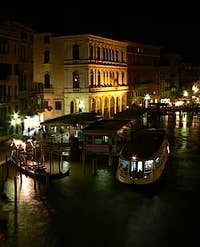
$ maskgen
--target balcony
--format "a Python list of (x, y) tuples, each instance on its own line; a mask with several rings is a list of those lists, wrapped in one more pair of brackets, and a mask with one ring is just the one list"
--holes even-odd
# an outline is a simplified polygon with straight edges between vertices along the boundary
[(43, 93), (43, 83), (39, 83), (35, 82), (32, 84), (32, 92), (38, 94), (36, 93), (41, 94)]
[(129, 89), (128, 85), (120, 85), (116, 86), (112, 85), (102, 85), (98, 86), (90, 86), (89, 88), (89, 92), (93, 93), (98, 92), (102, 92), (117, 91), (128, 91)]
[(44, 93), (54, 93), (53, 86), (54, 85), (50, 84), (49, 87), (44, 87), (43, 90)]

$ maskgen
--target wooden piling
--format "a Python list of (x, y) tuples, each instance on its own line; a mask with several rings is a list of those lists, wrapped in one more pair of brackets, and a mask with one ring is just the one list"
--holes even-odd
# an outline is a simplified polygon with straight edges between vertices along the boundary
[(15, 209), (16, 211), (18, 206), (17, 199), (17, 178), (15, 175), (14, 180), (14, 199), (15, 205)]
[(97, 159), (93, 158), (92, 161), (92, 173), (94, 176), (97, 175)]

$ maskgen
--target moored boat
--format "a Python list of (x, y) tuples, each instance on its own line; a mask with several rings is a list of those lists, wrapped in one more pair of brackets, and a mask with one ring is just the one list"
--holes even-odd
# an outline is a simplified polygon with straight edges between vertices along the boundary
[(125, 144), (120, 153), (119, 157), (119, 161), (117, 169), (116, 176), (117, 180), (122, 183), (129, 184), (143, 185), (147, 184), (151, 184), (159, 180), (165, 168), (170, 152), (169, 142), (167, 137), (166, 130), (162, 129), (149, 128), (145, 129), (138, 130), (134, 132), (131, 139)]
[[(68, 162), (64, 159), (63, 152), (52, 151), (48, 150), (44, 152), (43, 148), (41, 149), (36, 141), (28, 140), (13, 139), (11, 146), (11, 153), (10, 158), (11, 164), (15, 165), (18, 170), (25, 175), (33, 178), (38, 180), (57, 179), (69, 176), (70, 172), (70, 167)], [(45, 155), (46, 152), (46, 157)]]

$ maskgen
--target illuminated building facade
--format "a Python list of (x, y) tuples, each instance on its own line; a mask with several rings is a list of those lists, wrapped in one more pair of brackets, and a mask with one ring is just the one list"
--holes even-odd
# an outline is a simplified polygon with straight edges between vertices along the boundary
[(130, 88), (129, 101), (129, 105), (135, 103), (142, 106), (151, 102), (157, 103), (160, 99), (160, 89), (159, 85), (160, 77), (160, 47), (158, 46), (149, 45), (137, 42), (127, 41), (128, 46), (127, 47), (128, 72), (128, 83)]
[(28, 27), (15, 22), (7, 21), (1, 24), (0, 29), (0, 110), (1, 134), (5, 134), (8, 130), (9, 122), (11, 116), (14, 112), (18, 112), (22, 116), (28, 115), (32, 115), (41, 109), (42, 103), (42, 84), (33, 83), (33, 59), (32, 55), (33, 47), (33, 30)]
[(160, 74), (160, 83), (161, 95), (161, 99), (170, 99), (170, 102), (173, 103), (180, 97), (182, 89), (181, 90), (180, 77), (180, 67), (182, 59), (180, 55), (176, 53), (165, 53), (161, 55)]
[(80, 112), (97, 112), (105, 118), (109, 119), (116, 113), (126, 109), (127, 105), (127, 94), (129, 90), (127, 82), (127, 43), (98, 36), (89, 34), (66, 36), (61, 36), (57, 37), (52, 34), (45, 33), (43, 34), (35, 34), (34, 45), (34, 80), (43, 83), (44, 87), (44, 101), (45, 109), (44, 118), (45, 120), (71, 113)]

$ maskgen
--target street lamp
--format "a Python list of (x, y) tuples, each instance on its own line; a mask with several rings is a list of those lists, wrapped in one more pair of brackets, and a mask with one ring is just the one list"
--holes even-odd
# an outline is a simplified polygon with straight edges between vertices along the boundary
[(148, 106), (148, 102), (151, 98), (149, 94), (147, 93), (144, 98), (145, 104), (145, 108), (149, 107)]
[(84, 107), (84, 104), (82, 100), (80, 100), (79, 103), (79, 112), (83, 112), (82, 111)]
[(20, 126), (22, 122), (21, 117), (20, 119), (19, 113), (14, 112), (13, 116), (12, 114), (11, 122), (11, 126), (15, 127), (14, 128), (14, 133), (17, 133), (18, 135), (19, 129), (18, 125), (19, 126)]

